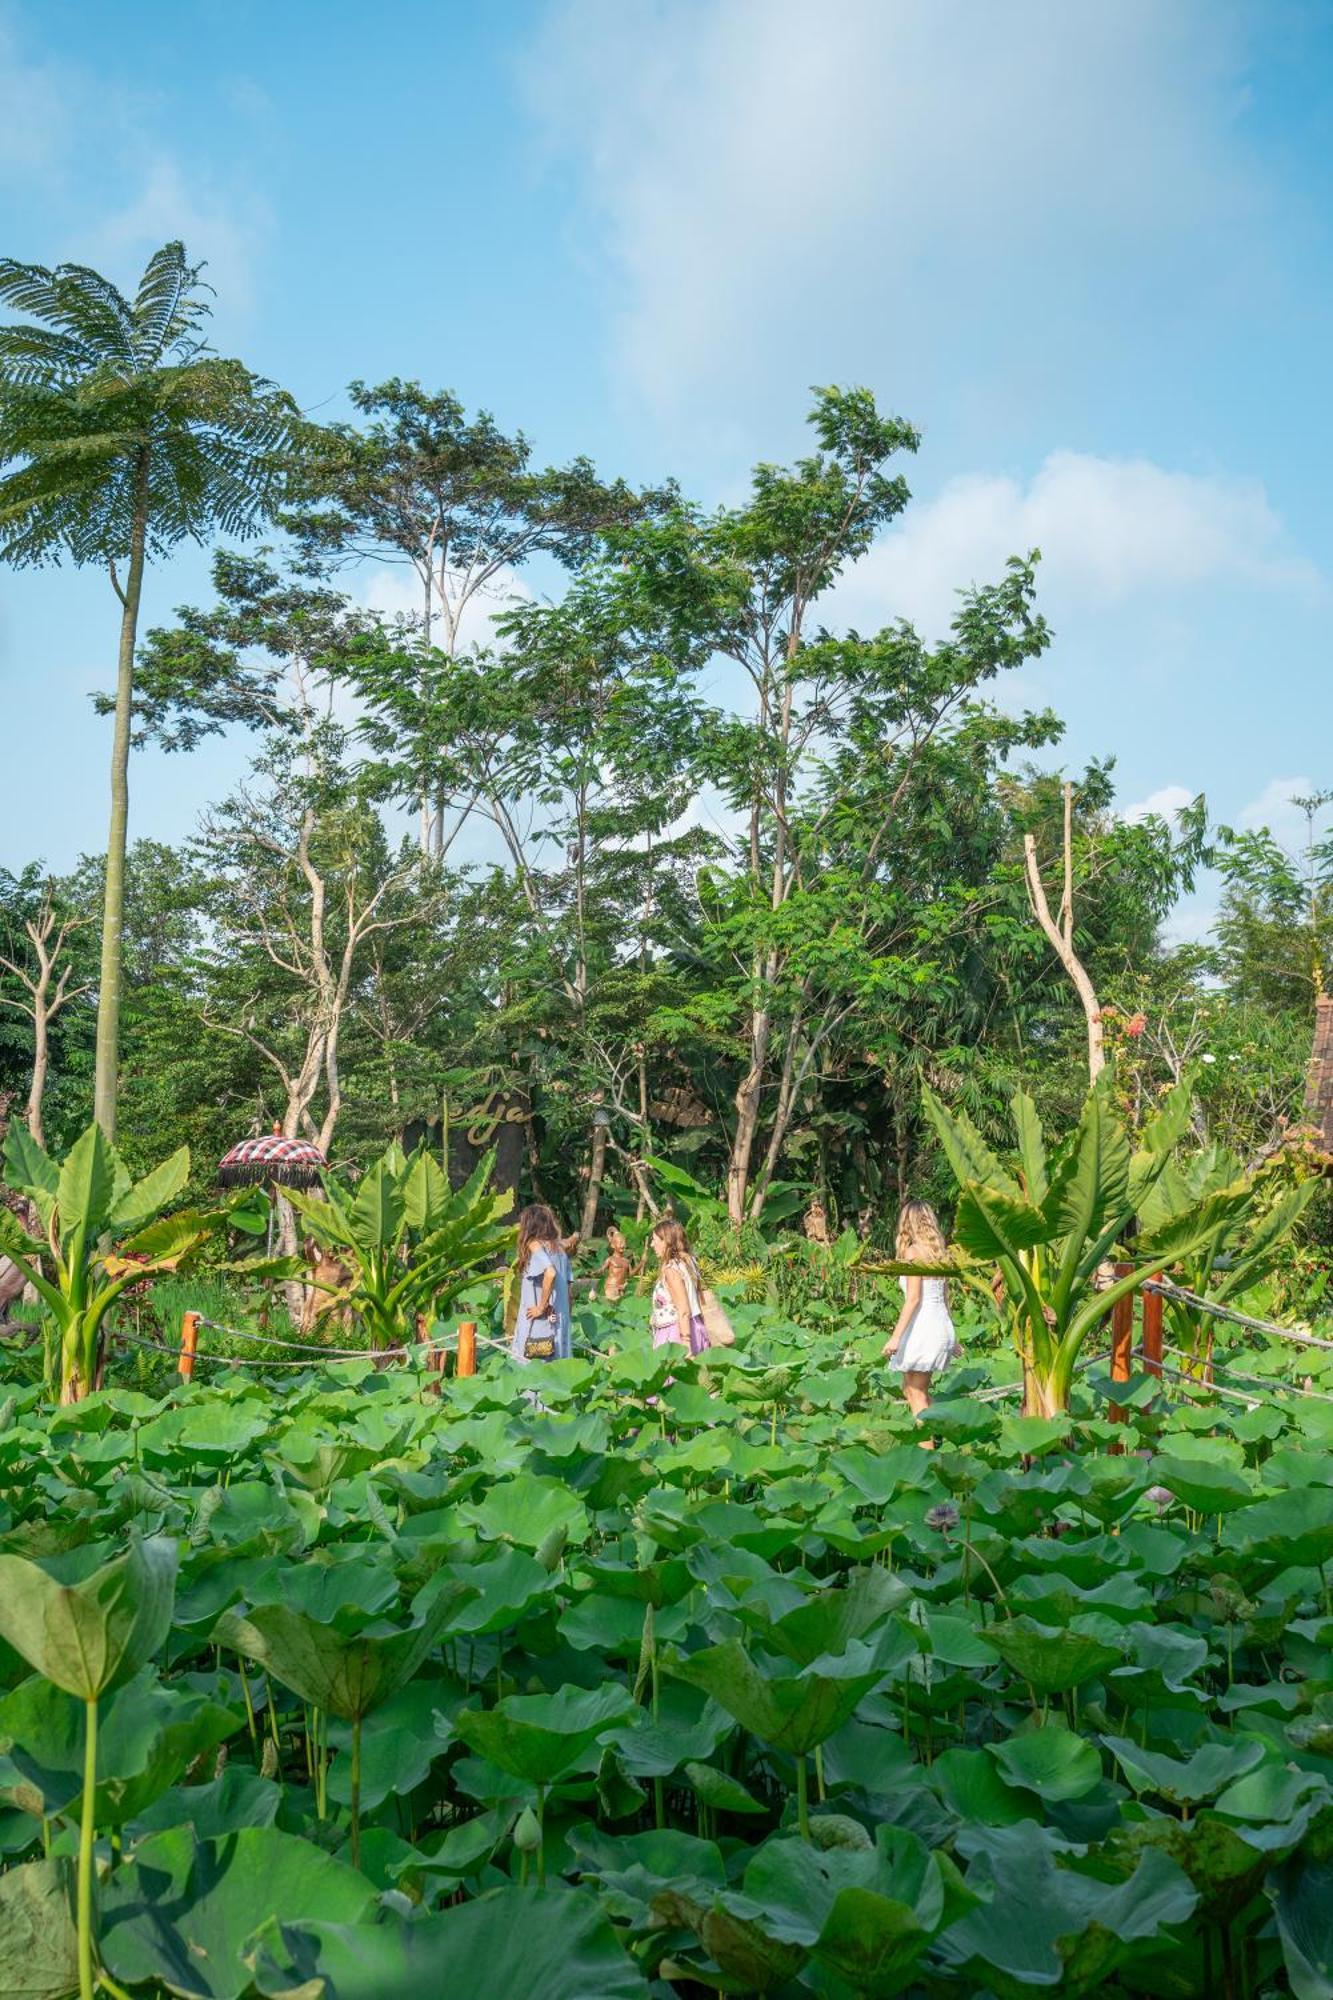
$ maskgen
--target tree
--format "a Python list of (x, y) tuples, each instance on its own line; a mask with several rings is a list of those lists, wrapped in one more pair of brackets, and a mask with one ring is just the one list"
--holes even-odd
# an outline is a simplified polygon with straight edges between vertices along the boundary
[(377, 560), (411, 567), (422, 595), (413, 637), (422, 666), (425, 702), (414, 704), (409, 680), (396, 707), (406, 787), (419, 802), (421, 851), (439, 861), (444, 851), (443, 778), (437, 764), (448, 743), (449, 710), (432, 697), (431, 651), (452, 663), (461, 651), (464, 619), (480, 599), (510, 596), (514, 570), (543, 551), (571, 569), (587, 558), (606, 529), (639, 513), (656, 496), (637, 496), (623, 482), (603, 483), (586, 457), (560, 468), (532, 469), (530, 441), (520, 432), (508, 437), (485, 410), (470, 419), (453, 392), (428, 393), (418, 383), (393, 379), (374, 387), (354, 381), (350, 395), (357, 410), (371, 421), (365, 431), (346, 424), (329, 427), (305, 471), (304, 502), (286, 522), (310, 548), (334, 557)]
[(245, 536), (269, 510), (279, 493), (298, 417), (290, 398), (234, 360), (212, 354), (202, 333), (210, 310), (200, 266), (190, 265), (182, 243), (172, 241), (153, 254), (132, 301), (91, 268), (69, 264), (49, 268), (0, 259), (0, 298), (28, 320), (0, 329), (0, 463), (10, 468), (0, 480), (0, 555), (20, 566), (69, 559), (106, 567), (121, 607), (99, 988), (94, 1115), (108, 1136), (115, 1135), (130, 754), (133, 731), (135, 646), (146, 562), (187, 539), (204, 540), (214, 529)]
[[(55, 881), (46, 879), (35, 908), (21, 918), (24, 947), (13, 939), (14, 955), (0, 949), (0, 973), (8, 974), (8, 982), (0, 982), (0, 1004), (24, 1015), (32, 1023), (32, 1055), (26, 1114), (28, 1131), (39, 1146), (44, 1146), (43, 1107), (50, 1063), (50, 1038), (52, 1025), (65, 1007), (90, 991), (88, 984), (71, 984), (77, 973), (71, 947), (74, 934), (89, 920), (60, 897)], [(3, 897), (11, 907), (22, 887), (33, 887), (29, 881), (21, 885), (7, 876), (0, 887), (13, 892)]]
[[(945, 644), (932, 651), (904, 624), (865, 640), (854, 632), (839, 640), (810, 627), (817, 601), (908, 502), (906, 483), (886, 470), (898, 453), (916, 450), (918, 434), (901, 420), (881, 417), (868, 390), (820, 390), (810, 418), (821, 449), (789, 470), (760, 465), (748, 504), (706, 515), (682, 506), (618, 539), (645, 592), (688, 633), (741, 668), (753, 691), (748, 714), (714, 712), (702, 737), (699, 772), (717, 787), (740, 828), (733, 845), (734, 878), (715, 920), (725, 923), (727, 950), (746, 967), (736, 1010), (746, 1061), (734, 1094), (734, 1124), (728, 1171), (728, 1208), (734, 1227), (758, 1212), (791, 1114), (795, 1081), (855, 998), (840, 980), (824, 991), (796, 970), (794, 940), (827, 931), (830, 909), (844, 907), (826, 873), (830, 848), (863, 810), (869, 817), (869, 838), (841, 891), (874, 893), (879, 853), (913, 780), (920, 753), (962, 700), (983, 681), (1045, 647), (1047, 630), (1033, 611), (1031, 568), (1014, 564), (1002, 584), (966, 598)], [(765, 1162), (753, 1187), (754, 1156), (775, 1064), (778, 1101)]]

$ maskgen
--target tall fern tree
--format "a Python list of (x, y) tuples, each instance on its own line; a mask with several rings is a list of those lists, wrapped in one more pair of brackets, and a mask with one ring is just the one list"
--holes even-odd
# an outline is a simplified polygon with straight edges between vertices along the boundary
[(170, 242), (151, 257), (132, 301), (99, 273), (78, 264), (48, 268), (0, 259), (0, 301), (25, 319), (0, 329), (0, 554), (19, 567), (68, 560), (106, 567), (121, 607), (99, 989), (94, 1116), (108, 1137), (114, 1136), (118, 1064), (129, 757), (133, 730), (135, 646), (145, 565), (185, 540), (251, 533), (278, 501), (299, 415), (290, 398), (237, 361), (215, 355), (204, 338), (212, 294), (180, 242)]

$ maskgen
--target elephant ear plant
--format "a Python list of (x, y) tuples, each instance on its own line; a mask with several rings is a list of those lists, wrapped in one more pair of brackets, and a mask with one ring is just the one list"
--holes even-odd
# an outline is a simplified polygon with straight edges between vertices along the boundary
[(127, 1287), (153, 1272), (174, 1271), (215, 1232), (217, 1215), (188, 1211), (165, 1217), (162, 1212), (179, 1196), (189, 1177), (189, 1151), (184, 1147), (135, 1183), (115, 1147), (95, 1123), (77, 1140), (62, 1163), (53, 1160), (20, 1124), (10, 1128), (5, 1147), (6, 1182), (26, 1199), (41, 1225), (43, 1237), (30, 1234), (10, 1211), (0, 1207), (0, 1249), (31, 1283), (51, 1315), (59, 1338), (61, 1403), (78, 1402), (96, 1385), (106, 1316)]
[[(1239, 1213), (1220, 1213), (1215, 1226), (1180, 1263), (1177, 1280), (1182, 1287), (1222, 1304), (1247, 1292), (1282, 1263), (1292, 1231), (1320, 1186), (1316, 1177), (1291, 1180), (1292, 1162), (1279, 1156), (1254, 1176), (1255, 1199)], [(1172, 1160), (1147, 1195), (1140, 1218), (1143, 1228), (1155, 1233), (1218, 1192), (1243, 1182), (1246, 1173), (1239, 1156), (1222, 1146), (1211, 1143), (1186, 1160)], [(1163, 1309), (1177, 1347), (1189, 1358), (1182, 1364), (1187, 1372), (1204, 1377), (1211, 1358), (1214, 1320), (1201, 1306), (1167, 1296)]]
[[(1253, 1178), (1242, 1176), (1219, 1187), (1208, 1187), (1165, 1214), (1152, 1207), (1152, 1197), (1189, 1125), (1189, 1086), (1175, 1088), (1132, 1146), (1111, 1102), (1109, 1081), (1104, 1077), (1089, 1094), (1075, 1129), (1050, 1154), (1033, 1104), (1021, 1090), (1013, 1098), (1016, 1151), (1007, 1162), (994, 1153), (965, 1115), (953, 1112), (927, 1091), (925, 1107), (960, 1187), (953, 1233), (958, 1275), (988, 1279), (998, 1266), (1005, 1287), (1004, 1309), (1023, 1369), (1026, 1413), (1050, 1417), (1067, 1412), (1073, 1376), (1084, 1342), (1118, 1299), (1137, 1289), (1145, 1277), (1191, 1256), (1241, 1224), (1257, 1201)], [(1129, 1273), (1098, 1290), (1097, 1273), (1111, 1256), (1131, 1265)], [(1150, 1225), (1132, 1233), (1136, 1218)]]
[[(287, 1195), (317, 1242), (335, 1254), (352, 1272), (348, 1284), (335, 1294), (364, 1322), (372, 1347), (382, 1350), (414, 1339), (418, 1314), (444, 1314), (478, 1268), (492, 1263), (512, 1247), (515, 1231), (501, 1220), (512, 1205), (512, 1193), (497, 1194), (487, 1189), (494, 1155), (486, 1156), (463, 1187), (453, 1191), (439, 1165), (423, 1150), (407, 1158), (395, 1142), (367, 1172), (355, 1191), (329, 1174), (322, 1199), (291, 1189)], [(307, 1275), (305, 1265), (293, 1260), (291, 1275)]]

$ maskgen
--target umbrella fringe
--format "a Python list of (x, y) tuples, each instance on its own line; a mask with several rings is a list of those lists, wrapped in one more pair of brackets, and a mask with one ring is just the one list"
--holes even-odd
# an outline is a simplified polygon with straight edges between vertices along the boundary
[(246, 1186), (276, 1184), (306, 1189), (319, 1187), (321, 1174), (316, 1167), (297, 1165), (285, 1165), (281, 1162), (260, 1161), (219, 1167), (217, 1174), (218, 1183), (223, 1186)]

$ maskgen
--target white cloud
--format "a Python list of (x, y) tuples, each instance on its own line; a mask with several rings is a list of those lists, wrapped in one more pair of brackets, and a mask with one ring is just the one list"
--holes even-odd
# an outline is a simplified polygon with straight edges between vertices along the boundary
[(1318, 589), (1318, 571), (1288, 550), (1283, 529), (1259, 482), (1171, 471), (1144, 459), (1123, 460), (1060, 450), (1050, 455), (1027, 486), (1003, 475), (972, 474), (949, 481), (935, 499), (916, 503), (839, 587), (839, 610), (863, 626), (905, 615), (934, 638), (945, 630), (956, 608), (958, 589), (998, 579), (1007, 556), (1040, 548), (1039, 599), (1058, 624), (1081, 611), (1099, 611), (1151, 592), (1162, 593), (1238, 581), (1275, 589)]
[(1061, 295), (1112, 287), (1117, 268), (1168, 251), (1175, 274), (1207, 260), (1225, 230), (1235, 271), (1236, 229), (1261, 204), (1255, 176), (1236, 151), (1243, 10), (1216, 0), (1121, 0), (1112, 8), (1037, 0), (1002, 7), (963, 0), (646, 0), (555, 0), (526, 70), (529, 95), (556, 154), (573, 161), (602, 229), (591, 245), (585, 233), (574, 254), (604, 256), (619, 294), (619, 356), (635, 390), (670, 405), (703, 381), (747, 381), (760, 360), (781, 368), (789, 387), (862, 351), (868, 335), (891, 354), (921, 343), (921, 299), (929, 298), (936, 326), (970, 339), (980, 310), (1040, 343), (1051, 336), (1025, 310), (1037, 294), (1047, 323), (1058, 303), (1042, 283), (1042, 267), (1059, 265)]
[(33, 174), (56, 169), (69, 146), (76, 109), (70, 102), (67, 85), (55, 65), (27, 59), (5, 15), (0, 15), (0, 173), (21, 175), (30, 188)]
[(1314, 797), (1318, 788), (1309, 776), (1276, 777), (1240, 812), (1236, 823), (1241, 829), (1255, 831), (1267, 829), (1282, 846), (1293, 852), (1301, 851), (1306, 844), (1307, 824), (1305, 812), (1295, 803), (1297, 799)]
[(1122, 809), (1120, 817), (1133, 825), (1149, 817), (1161, 818), (1170, 824), (1181, 811), (1192, 804), (1197, 793), (1189, 788), (1178, 784), (1168, 784), (1150, 793), (1147, 797)]
[(101, 219), (86, 232), (77, 254), (95, 266), (123, 272), (122, 284), (132, 287), (144, 262), (164, 241), (182, 240), (193, 262), (205, 262), (204, 276), (218, 294), (220, 303), (230, 312), (245, 312), (252, 302), (254, 265), (271, 226), (271, 210), (262, 196), (195, 188), (172, 157), (161, 153), (146, 164), (137, 192), (124, 206)]

